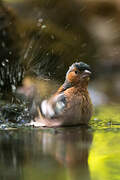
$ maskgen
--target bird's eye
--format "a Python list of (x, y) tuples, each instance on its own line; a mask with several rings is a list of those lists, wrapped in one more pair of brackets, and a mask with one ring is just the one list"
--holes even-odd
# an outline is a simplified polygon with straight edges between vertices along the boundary
[(78, 71), (75, 71), (75, 74), (78, 74)]

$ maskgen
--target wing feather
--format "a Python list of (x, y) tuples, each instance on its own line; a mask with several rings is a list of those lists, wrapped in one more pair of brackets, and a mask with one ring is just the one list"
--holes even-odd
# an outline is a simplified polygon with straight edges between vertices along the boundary
[(57, 117), (62, 114), (62, 113), (64, 110), (66, 106), (66, 99), (64, 93), (60, 93), (62, 94), (57, 95), (54, 97), (50, 98), (50, 100), (46, 100), (42, 101), (40, 109), (42, 114), (45, 118), (51, 118), (53, 119)]

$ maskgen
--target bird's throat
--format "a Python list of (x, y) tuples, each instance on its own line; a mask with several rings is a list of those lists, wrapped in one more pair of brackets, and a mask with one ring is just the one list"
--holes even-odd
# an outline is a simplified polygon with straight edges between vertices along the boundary
[(65, 91), (67, 89), (72, 87), (73, 86), (72, 83), (66, 80), (63, 85), (62, 88), (63, 86), (63, 91)]

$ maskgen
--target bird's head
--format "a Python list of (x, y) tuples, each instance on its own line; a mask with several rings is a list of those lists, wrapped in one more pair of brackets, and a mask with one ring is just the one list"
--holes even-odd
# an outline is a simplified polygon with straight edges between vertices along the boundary
[(84, 86), (87, 85), (90, 78), (91, 73), (91, 69), (90, 66), (85, 63), (81, 62), (77, 62), (73, 64), (72, 64), (69, 69), (66, 75), (66, 81), (72, 84), (73, 85), (80, 85)]

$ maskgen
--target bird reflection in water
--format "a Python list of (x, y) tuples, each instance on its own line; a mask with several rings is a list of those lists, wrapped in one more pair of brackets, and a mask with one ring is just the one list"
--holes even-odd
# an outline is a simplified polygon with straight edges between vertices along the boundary
[(92, 133), (87, 130), (89, 129), (82, 127), (71, 127), (73, 128), (49, 129), (40, 130), (38, 129), (24, 131), (18, 130), (15, 131), (1, 132), (2, 136), (0, 138), (0, 179), (5, 179), (8, 177), (13, 180), (15, 179), (19, 180), (24, 176), (26, 180), (31, 178), (34, 179), (37, 177), (37, 179), (61, 179), (61, 175), (63, 180), (68, 178), (73, 179), (80, 179), (84, 180), (85, 179), (90, 180), (90, 174), (88, 165), (88, 161), (89, 149), (92, 142)]
[(56, 135), (55, 135), (48, 133), (44, 133), (42, 139), (42, 145), (44, 154), (49, 154), (57, 160), (62, 166), (66, 167), (68, 171), (67, 170), (68, 174), (66, 174), (72, 178), (70, 179), (79, 179), (79, 178), (83, 180), (85, 179), (89, 180), (90, 179), (90, 175), (89, 171), (88, 162), (89, 149), (92, 142), (92, 135), (88, 130), (88, 129), (84, 127), (78, 128), (80, 127), (76, 128), (68, 128), (62, 129), (57, 131)]

